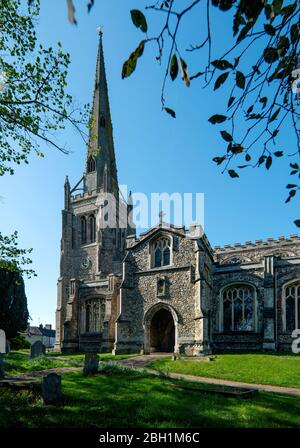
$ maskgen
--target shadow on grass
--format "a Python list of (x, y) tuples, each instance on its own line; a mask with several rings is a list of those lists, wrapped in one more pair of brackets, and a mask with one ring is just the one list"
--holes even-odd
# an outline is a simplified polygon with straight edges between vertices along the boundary
[(63, 377), (64, 406), (58, 408), (42, 405), (41, 401), (31, 399), (29, 394), (14, 396), (10, 393), (0, 390), (0, 427), (129, 427), (273, 427), (300, 427), (300, 399), (296, 397), (263, 393), (251, 399), (243, 400), (211, 394), (204, 391), (199, 392), (178, 389), (172, 385), (179, 381), (157, 377), (141, 372), (137, 374), (126, 370), (108, 375), (103, 373), (92, 377), (83, 377), (81, 373), (67, 373)]

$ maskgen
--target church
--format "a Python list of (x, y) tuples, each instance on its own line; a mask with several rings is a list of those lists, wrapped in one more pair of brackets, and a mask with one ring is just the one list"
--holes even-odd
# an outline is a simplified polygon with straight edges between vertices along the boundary
[[(56, 319), (56, 349), (65, 352), (85, 352), (142, 353), (164, 352), (199, 356), (206, 353), (253, 351), (292, 351), (292, 330), (300, 328), (300, 238), (296, 235), (216, 247), (212, 247), (200, 226), (180, 227), (165, 223), (161, 219), (158, 225), (137, 236), (131, 214), (133, 205), (130, 197), (126, 200), (120, 198), (102, 39), (100, 32), (89, 142), (83, 175), (73, 188), (66, 177), (64, 188), (64, 208), (62, 212), (62, 228), (60, 270), (58, 285)], [(100, 224), (107, 194), (116, 199), (116, 225), (104, 227)], [(122, 209), (122, 226), (119, 214)]]

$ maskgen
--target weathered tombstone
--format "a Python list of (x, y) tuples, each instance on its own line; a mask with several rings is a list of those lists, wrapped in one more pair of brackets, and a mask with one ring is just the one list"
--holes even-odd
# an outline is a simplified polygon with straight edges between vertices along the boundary
[(0, 354), (5, 354), (6, 352), (6, 335), (4, 330), (0, 329)]
[(42, 343), (41, 341), (37, 341), (32, 345), (31, 346), (31, 353), (30, 357), (33, 358), (41, 356), (45, 354), (45, 347)]
[(96, 354), (86, 354), (85, 356), (83, 373), (85, 376), (94, 374), (98, 372), (99, 360), (99, 356)]
[(42, 387), (42, 396), (44, 403), (44, 404), (57, 406), (61, 404), (62, 400), (61, 380), (61, 376), (60, 376), (55, 373), (50, 373), (50, 374), (44, 377), (43, 376)]

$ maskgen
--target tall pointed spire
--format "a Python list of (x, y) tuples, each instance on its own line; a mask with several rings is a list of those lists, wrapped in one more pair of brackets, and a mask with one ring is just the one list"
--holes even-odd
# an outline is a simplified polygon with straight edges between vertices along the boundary
[[(108, 90), (105, 67), (103, 47), (103, 33), (100, 29), (99, 34), (98, 54), (97, 58), (95, 82), (93, 100), (93, 104), (91, 112), (91, 117), (89, 141), (87, 156), (87, 161), (86, 186), (87, 190), (91, 191), (95, 189), (98, 191), (104, 188), (105, 166), (107, 166), (107, 186), (108, 192), (116, 192), (118, 188), (117, 173), (113, 137), (113, 132), (110, 111)], [(96, 164), (90, 163), (92, 157)], [(95, 170), (90, 169), (94, 166)]]

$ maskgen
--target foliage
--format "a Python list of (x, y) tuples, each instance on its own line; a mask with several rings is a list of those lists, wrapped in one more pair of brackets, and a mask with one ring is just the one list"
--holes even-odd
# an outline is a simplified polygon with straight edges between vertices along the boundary
[(26, 340), (24, 336), (20, 335), (18, 335), (15, 337), (10, 339), (10, 348), (11, 350), (30, 349), (30, 343)]
[(67, 149), (56, 142), (53, 137), (53, 133), (63, 129), (69, 121), (80, 131), (81, 114), (77, 117), (72, 101), (72, 97), (66, 93), (65, 88), (67, 84), (67, 72), (70, 62), (69, 54), (63, 52), (59, 42), (56, 50), (51, 47), (45, 48), (38, 44), (35, 28), (35, 24), (39, 14), (39, 1), (29, 2), (27, 9), (21, 0), (0, 0), (0, 28), (1, 32), (0, 45), (1, 50), (0, 59), (0, 69), (5, 78), (0, 98), (0, 176), (7, 172), (14, 174), (12, 164), (28, 163), (28, 156), (32, 150), (39, 156), (43, 157), (40, 147), (41, 143), (49, 145), (65, 153)]
[(211, 362), (201, 361), (172, 361), (169, 359), (164, 359), (156, 361), (149, 365), (149, 368), (154, 368), (160, 371), (181, 373), (199, 376), (216, 378), (253, 383), (266, 384), (270, 384), (280, 386), (295, 387), (300, 388), (300, 380), (299, 376), (300, 362), (300, 355), (268, 354), (254, 353), (256, 354), (233, 354), (217, 355), (216, 360)]
[[(300, 96), (300, 68), (299, 51), (300, 29), (299, 19), (300, 5), (297, 0), (210, 0), (204, 1), (190, 0), (183, 5), (179, 0), (157, 0), (154, 4), (146, 6), (147, 16), (141, 11), (136, 9), (130, 11), (132, 23), (144, 33), (144, 38), (123, 65), (122, 78), (130, 77), (136, 69), (138, 60), (144, 53), (145, 46), (154, 42), (158, 48), (157, 61), (164, 66), (164, 76), (161, 95), (162, 109), (176, 119), (176, 111), (166, 105), (165, 91), (168, 77), (174, 82), (180, 76), (188, 88), (193, 80), (203, 79), (203, 87), (212, 86), (214, 91), (227, 86), (228, 100), (223, 113), (216, 113), (207, 120), (212, 124), (222, 124), (220, 135), (225, 147), (223, 154), (215, 156), (213, 160), (217, 165), (223, 167), (222, 173), (227, 173), (232, 178), (239, 178), (242, 170), (249, 167), (264, 167), (269, 171), (275, 159), (287, 156), (289, 161), (290, 173), (294, 180), (286, 186), (288, 190), (287, 202), (294, 198), (300, 187), (299, 183), (300, 173), (299, 163), (289, 157), (299, 158), (300, 152), (299, 104)], [(189, 24), (187, 18), (193, 14), (206, 17), (206, 27), (205, 36), (200, 36), (203, 30), (199, 27), (199, 43), (190, 45), (184, 57), (179, 38), (184, 18), (187, 28)], [(232, 42), (225, 40), (223, 54), (213, 55), (217, 33), (214, 21), (219, 12), (224, 13), (224, 29), (232, 29)], [(295, 148), (278, 147), (278, 136), (284, 129), (293, 129), (295, 138)], [(157, 13), (163, 18), (159, 33), (153, 36), (149, 35), (148, 17), (150, 11)], [(190, 75), (186, 57), (188, 53), (193, 66), (192, 52), (197, 54), (197, 64), (202, 63), (196, 72)], [(93, 2), (89, 2), (88, 11), (93, 6)], [(294, 224), (300, 228), (299, 218)]]
[[(146, 7), (146, 9), (162, 13), (166, 18), (159, 34), (153, 37), (146, 36), (142, 42), (143, 47), (154, 40), (158, 46), (158, 62), (163, 63), (164, 50), (168, 52), (161, 97), (162, 108), (175, 119), (176, 112), (165, 105), (165, 91), (168, 75), (174, 82), (180, 71), (183, 82), (189, 87), (191, 82), (201, 76), (204, 80), (204, 87), (213, 84), (213, 89), (217, 90), (227, 83), (229, 95), (225, 114), (216, 113), (208, 119), (212, 125), (224, 123), (228, 129), (221, 130), (220, 134), (227, 147), (225, 153), (212, 159), (219, 165), (224, 165), (223, 172), (227, 172), (233, 178), (239, 178), (238, 171), (251, 166), (256, 167), (264, 165), (267, 170), (271, 168), (274, 158), (290, 155), (300, 156), (300, 130), (298, 121), (300, 117), (297, 107), (299, 103), (300, 94), (295, 91), (299, 52), (299, 17), (300, 7), (297, 1), (274, 0), (270, 2), (259, 0), (251, 2), (244, 0), (213, 0), (205, 2), (198, 0), (191, 1), (180, 10), (177, 0), (158, 1), (153, 5)], [(207, 27), (206, 36), (200, 44), (190, 46), (187, 50), (189, 53), (207, 49), (207, 57), (204, 67), (199, 67), (200, 71), (190, 76), (178, 42), (178, 34), (183, 17), (196, 12), (196, 7), (203, 8), (207, 18)], [(214, 58), (212, 53), (215, 30), (212, 26), (212, 15), (217, 13), (215, 7), (224, 12), (231, 11), (230, 21), (224, 22), (224, 26), (229, 27), (231, 20), (233, 32), (233, 46), (226, 46), (222, 55)], [(294, 129), (296, 149), (288, 154), (289, 148), (276, 148), (276, 139), (284, 124)], [(134, 24), (146, 33), (148, 28), (146, 16), (141, 12), (135, 12)], [(296, 182), (287, 186), (289, 190), (288, 202), (295, 196), (300, 184)], [(300, 178), (299, 163), (290, 163), (291, 175)], [(124, 64), (126, 76), (130, 76), (136, 68), (136, 64), (131, 64), (131, 70), (125, 69), (132, 59), (132, 55)], [(241, 126), (237, 126), (242, 118), (247, 125), (246, 130), (241, 133)], [(234, 162), (238, 167), (231, 167)], [(199, 56), (198, 60), (206, 60)], [(253, 48), (258, 51), (251, 53)]]
[[(63, 52), (60, 42), (55, 50), (51, 47), (45, 48), (37, 42), (36, 23), (38, 19), (40, 2), (27, 0), (0, 0), (0, 176), (14, 173), (14, 165), (23, 163), (28, 164), (29, 153), (33, 152), (40, 157), (44, 156), (40, 145), (56, 148), (64, 153), (68, 152), (67, 148), (59, 144), (54, 137), (54, 133), (63, 130), (67, 124), (71, 124), (79, 131), (81, 136), (85, 139), (85, 133), (82, 127), (86, 122), (86, 108), (82, 112), (76, 110), (71, 96), (66, 93), (67, 75), (70, 59), (69, 54)], [(31, 270), (22, 270), (22, 265), (31, 263), (30, 259), (25, 256), (32, 251), (17, 249), (17, 233), (10, 236), (5, 236), (0, 233), (0, 266), (7, 269), (18, 270), (30, 276), (35, 273)]]
[(29, 277), (36, 276), (34, 270), (24, 268), (24, 266), (32, 265), (32, 260), (28, 256), (32, 251), (32, 249), (20, 249), (18, 246), (18, 233), (14, 232), (11, 236), (3, 236), (0, 232), (0, 269), (4, 269), (8, 271), (16, 272), (27, 275)]
[(23, 279), (19, 272), (10, 271), (6, 269), (0, 268), (0, 328), (4, 330), (8, 339), (16, 337), (19, 332), (26, 330), (29, 317), (27, 306), (27, 301)]

